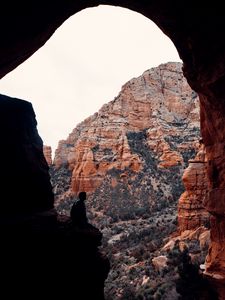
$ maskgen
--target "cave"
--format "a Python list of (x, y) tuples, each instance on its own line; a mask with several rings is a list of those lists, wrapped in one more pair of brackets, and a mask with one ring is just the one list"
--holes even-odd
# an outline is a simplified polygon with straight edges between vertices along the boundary
[[(210, 186), (205, 206), (211, 215), (211, 244), (207, 258), (205, 275), (218, 291), (221, 299), (225, 299), (225, 154), (225, 131), (224, 127), (225, 115), (225, 41), (223, 37), (225, 22), (222, 4), (219, 0), (212, 2), (199, 4), (192, 0), (188, 1), (178, 1), (154, 0), (150, 1), (116, 0), (100, 1), (96, 0), (74, 1), (66, 1), (58, 0), (53, 2), (39, 1), (34, 3), (23, 0), (15, 3), (3, 2), (1, 6), (0, 31), (1, 35), (0, 58), (0, 79), (28, 58), (37, 50), (44, 45), (58, 27), (68, 18), (83, 9), (103, 4), (118, 6), (130, 9), (142, 14), (153, 21), (173, 42), (183, 62), (183, 71), (192, 89), (198, 93), (200, 101), (201, 132), (206, 149), (208, 160), (207, 170)], [(50, 219), (55, 217), (50, 212), (53, 207), (53, 198), (46, 163), (43, 158), (42, 146), (35, 128), (34, 114), (30, 106), (13, 98), (9, 106), (6, 98), (2, 96), (0, 115), (2, 145), (0, 152), (3, 159), (1, 176), (2, 198), (1, 222), (3, 235), (6, 243), (10, 243), (11, 247), (4, 247), (3, 258), (5, 254), (15, 258), (15, 250), (18, 256), (26, 257), (20, 241), (26, 242), (31, 233), (18, 237), (24, 228), (15, 228), (16, 221), (19, 216), (35, 212), (42, 214), (46, 211)], [(52, 273), (57, 272), (54, 262), (49, 259), (59, 237), (57, 232), (50, 244), (48, 233), (43, 239), (38, 235), (31, 245), (27, 243), (26, 253), (28, 261), (32, 262), (32, 252), (42, 254), (43, 262), (42, 267), (47, 266), (48, 272), (40, 268), (36, 260), (36, 267), (46, 276), (46, 281)], [(61, 274), (55, 275), (53, 280), (49, 280), (49, 286), (67, 273), (69, 269), (61, 268)], [(20, 275), (18, 269), (11, 279), (9, 269), (5, 277), (10, 282), (16, 282)], [(11, 268), (16, 265), (21, 270), (23, 265), (12, 259)], [(46, 253), (40, 243), (49, 245)], [(31, 268), (25, 270), (32, 273)], [(52, 220), (48, 226), (53, 226)], [(17, 237), (12, 243), (12, 237)], [(27, 284), (33, 283), (28, 280)], [(45, 222), (42, 217), (41, 222)]]

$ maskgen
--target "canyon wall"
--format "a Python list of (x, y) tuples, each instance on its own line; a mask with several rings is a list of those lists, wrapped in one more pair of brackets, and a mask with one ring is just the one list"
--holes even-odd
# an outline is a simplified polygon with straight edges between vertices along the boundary
[[(181, 63), (168, 63), (146, 71), (139, 78), (134, 78), (125, 84), (117, 97), (112, 101), (106, 104), (96, 113), (77, 126), (66, 140), (60, 141), (54, 157), (54, 168), (58, 174), (65, 168), (72, 173), (71, 187), (64, 191), (66, 199), (68, 195), (75, 196), (81, 191), (87, 191), (93, 209), (110, 215), (112, 218), (135, 210), (140, 213), (148, 212), (162, 206), (166, 206), (177, 200), (183, 190), (181, 179), (182, 172), (187, 165), (189, 158), (194, 157), (199, 145), (199, 107), (197, 94), (192, 91), (183, 75)], [(55, 191), (57, 196), (56, 202), (63, 197), (62, 190), (58, 191), (56, 187)]]
[(224, 89), (225, 83), (225, 45), (223, 37), (225, 25), (222, 2), (217, 0), (212, 3), (205, 2), (201, 6), (195, 1), (175, 1), (172, 6), (167, 0), (152, 1), (150, 2), (142, 0), (138, 1), (129, 0), (125, 1), (113, 0), (98, 1), (93, 0), (81, 1), (70, 1), (66, 2), (62, 0), (55, 1), (54, 4), (41, 0), (34, 6), (28, 2), (23, 0), (18, 3), (5, 2), (1, 9), (0, 27), (2, 41), (0, 49), (0, 76), (2, 77), (24, 61), (46, 42), (60, 25), (69, 17), (85, 8), (95, 6), (100, 4), (117, 5), (128, 8), (141, 13), (156, 23), (162, 30), (174, 43), (184, 64), (184, 73), (190, 85), (200, 95), (201, 109), (201, 129), (208, 158), (210, 185), (209, 198), (207, 202), (207, 207), (212, 216), (211, 220), (212, 232), (212, 246), (207, 267), (209, 274), (217, 273), (222, 279), (224, 287), (225, 277), (224, 265), (222, 268), (217, 261), (224, 261), (225, 226), (224, 207), (223, 201), (224, 195), (224, 173), (225, 167), (224, 156), (224, 123), (225, 113), (224, 109), (225, 93)]

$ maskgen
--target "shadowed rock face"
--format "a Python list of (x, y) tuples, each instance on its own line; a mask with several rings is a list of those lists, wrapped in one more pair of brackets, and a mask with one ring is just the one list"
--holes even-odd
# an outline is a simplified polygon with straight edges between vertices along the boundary
[(0, 155), (2, 159), (0, 179), (1, 185), (1, 192), (4, 196), (1, 202), (0, 214), (9, 214), (21, 212), (21, 213), (40, 212), (53, 208), (53, 204), (54, 198), (48, 172), (48, 166), (43, 154), (43, 144), (41, 139), (37, 132), (35, 115), (31, 104), (25, 101), (0, 95), (0, 133), (2, 144), (0, 151)]
[(199, 7), (194, 0), (174, 1), (172, 6), (167, 0), (155, 0), (150, 2), (143, 0), (138, 1), (130, 0), (88, 0), (66, 1), (60, 0), (54, 1), (54, 4), (41, 0), (35, 4), (22, 0), (18, 3), (14, 3), (13, 6), (9, 3), (5, 2), (3, 7), (1, 7), (0, 30), (2, 41), (4, 38), (4, 45), (0, 49), (0, 55), (1, 77), (26, 59), (45, 43), (54, 32), (67, 18), (83, 9), (103, 4), (125, 7), (138, 12), (144, 15), (156, 23), (162, 30), (165, 34), (169, 36), (174, 43), (181, 57), (185, 64), (185, 74), (192, 82), (191, 87), (197, 89), (206, 84), (219, 78), (223, 75), (224, 65), (225, 42), (219, 37), (223, 34), (225, 23), (223, 16), (222, 3), (218, 0), (214, 1), (214, 5), (204, 3), (204, 7)]
[[(1, 187), (0, 230), (1, 240), (1, 271), (4, 275), (1, 282), (1, 293), (12, 299), (19, 297), (25, 299), (42, 298), (44, 294), (48, 298), (56, 298), (60, 295), (66, 300), (72, 295), (81, 295), (81, 299), (87, 300), (93, 297), (100, 300), (104, 300), (104, 283), (109, 271), (109, 262), (99, 251), (102, 236), (98, 229), (91, 226), (83, 230), (74, 227), (69, 218), (58, 217), (53, 207), (53, 196), (47, 163), (44, 157), (42, 140), (37, 133), (35, 115), (31, 104), (25, 101), (0, 95), (0, 133), (3, 144), (0, 149), (0, 154), (2, 159), (0, 179)], [(59, 257), (64, 262), (59, 261)]]
[[(0, 57), (0, 74), (3, 76), (25, 60), (47, 41), (57, 28), (70, 16), (84, 8), (101, 4), (118, 5), (129, 8), (141, 13), (155, 22), (171, 39), (174, 43), (184, 64), (184, 73), (193, 89), (199, 93), (201, 105), (201, 129), (208, 159), (208, 175), (210, 179), (210, 192), (207, 207), (212, 214), (211, 221), (212, 232), (211, 236), (212, 242), (207, 268), (208, 275), (219, 279), (224, 285), (225, 275), (223, 262), (225, 255), (225, 223), (224, 210), (220, 208), (221, 199), (224, 199), (225, 171), (225, 132), (224, 128), (225, 114), (225, 42), (224, 38), (225, 22), (223, 11), (222, 2), (218, 0), (200, 5), (195, 0), (174, 1), (172, 6), (168, 0), (139, 1), (129, 0), (111, 0), (107, 1), (83, 0), (72, 1), (56, 0), (54, 4), (41, 0), (34, 3), (23, 0), (12, 4), (8, 1), (3, 3), (0, 11), (0, 34), (1, 38)], [(225, 291), (220, 293), (225, 295)], [(212, 208), (216, 205), (217, 209)]]
[(16, 298), (20, 296), (24, 299), (34, 299), (38, 298), (42, 299), (44, 294), (48, 299), (62, 297), (62, 299), (69, 299), (72, 294), (75, 299), (81, 299), (88, 300), (92, 298), (102, 300), (104, 300), (104, 282), (107, 277), (110, 265), (108, 259), (99, 250), (101, 239), (101, 234), (97, 229), (92, 227), (82, 230), (73, 226), (69, 218), (58, 217), (54, 212), (31, 215), (24, 217), (20, 215), (12, 220), (8, 219), (1, 219), (1, 271), (4, 275), (1, 281), (1, 292), (11, 299)]

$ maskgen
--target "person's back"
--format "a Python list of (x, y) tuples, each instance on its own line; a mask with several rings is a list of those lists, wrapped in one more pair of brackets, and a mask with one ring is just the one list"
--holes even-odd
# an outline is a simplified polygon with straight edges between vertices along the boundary
[(88, 222), (86, 214), (86, 207), (84, 202), (86, 199), (86, 192), (80, 192), (79, 195), (79, 200), (74, 203), (71, 210), (70, 214), (73, 224), (77, 226), (82, 226), (87, 224)]

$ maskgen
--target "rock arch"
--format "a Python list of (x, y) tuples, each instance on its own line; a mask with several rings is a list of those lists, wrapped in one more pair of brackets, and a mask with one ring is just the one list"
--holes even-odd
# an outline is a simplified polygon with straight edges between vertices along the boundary
[(208, 173), (210, 184), (210, 189), (206, 207), (211, 214), (211, 222), (212, 226), (211, 235), (212, 242), (207, 262), (207, 274), (218, 283), (224, 285), (225, 279), (225, 126), (225, 42), (224, 38), (225, 20), (221, 1), (217, 0), (208, 4), (204, 1), (202, 5), (193, 0), (175, 1), (171, 2), (166, 0), (139, 1), (129, 0), (83, 0), (71, 1), (58, 0), (53, 2), (41, 0), (34, 2), (22, 0), (13, 3), (4, 1), (0, 11), (0, 35), (1, 39), (0, 54), (0, 74), (1, 78), (25, 60), (46, 42), (54, 32), (68, 17), (85, 8), (102, 4), (121, 6), (141, 13), (155, 22), (168, 37), (173, 41), (184, 64), (184, 73), (191, 87), (199, 94), (201, 106), (201, 129), (208, 159)]

